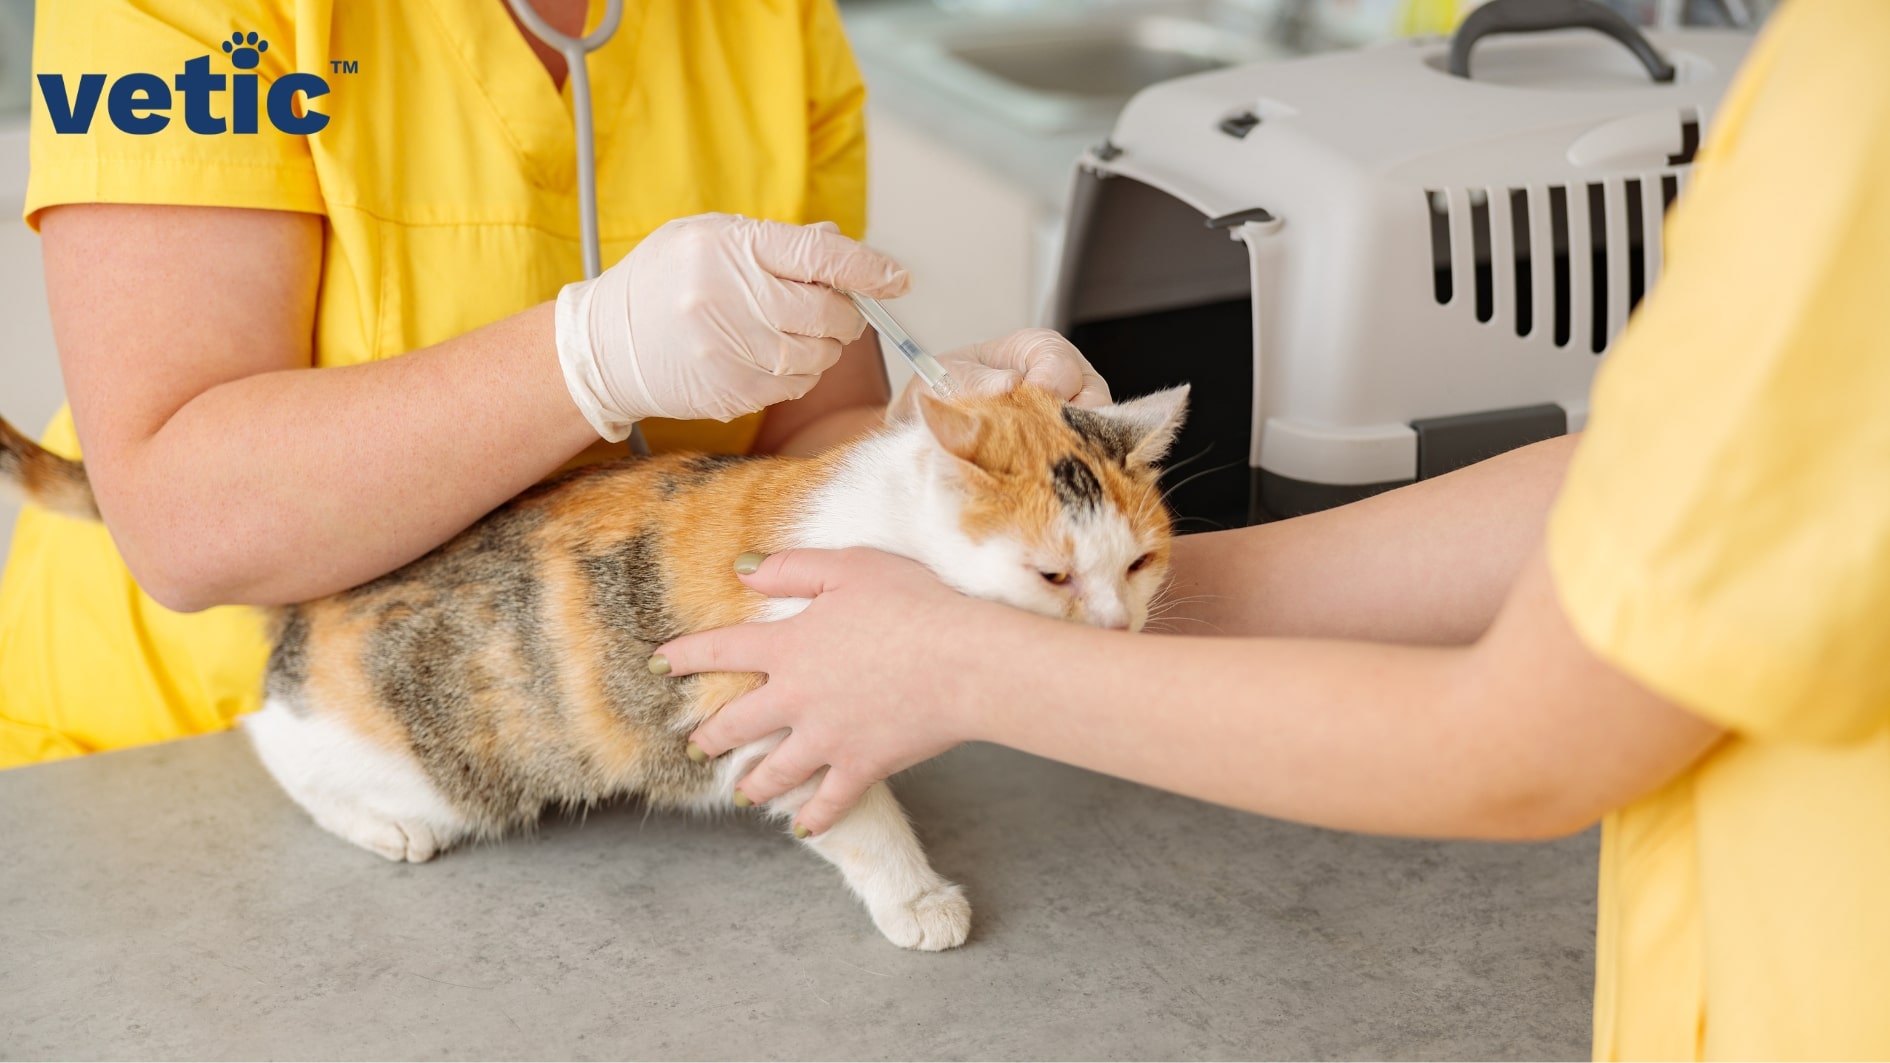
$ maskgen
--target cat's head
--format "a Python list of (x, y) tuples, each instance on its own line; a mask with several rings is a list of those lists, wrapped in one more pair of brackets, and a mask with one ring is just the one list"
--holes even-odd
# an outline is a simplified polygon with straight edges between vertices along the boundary
[(933, 449), (929, 472), (933, 488), (956, 507), (956, 524), (930, 545), (934, 569), (962, 591), (1043, 614), (1107, 628), (1141, 629), (1169, 568), (1172, 520), (1161, 496), (1156, 463), (1166, 454), (1185, 415), (1188, 389), (1186, 385), (1094, 410), (1067, 406), (1036, 387), (1024, 386), (1004, 395), (946, 402), (922, 395), (919, 409)]

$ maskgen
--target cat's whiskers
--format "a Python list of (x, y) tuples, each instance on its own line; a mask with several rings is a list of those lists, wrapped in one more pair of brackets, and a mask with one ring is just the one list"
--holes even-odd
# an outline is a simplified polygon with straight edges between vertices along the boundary
[(1171, 474), (1194, 462), (1206, 457), (1213, 450), (1213, 444), (1211, 443), (1189, 457), (1164, 465), (1161, 470), (1163, 475)]
[(1161, 624), (1177, 621), (1183, 621), (1196, 623), (1215, 631), (1221, 630), (1218, 625), (1204, 619), (1191, 616), (1174, 614), (1170, 610), (1159, 613), (1151, 612), (1144, 625), (1145, 629)]
[(1177, 614), (1178, 610), (1185, 606), (1198, 603), (1225, 600), (1229, 596), (1209, 594), (1172, 595), (1169, 587), (1165, 586), (1151, 598), (1148, 607), (1148, 617), (1144, 625), (1144, 630), (1156, 630), (1160, 632), (1168, 630), (1157, 626), (1170, 621), (1186, 621), (1199, 624), (1217, 633), (1221, 630), (1219, 626), (1201, 618)]
[(1200, 470), (1164, 489), (1160, 497), (1164, 503), (1173, 492), (1199, 478), (1237, 466), (1245, 464), (1245, 459), (1236, 459), (1232, 461)]

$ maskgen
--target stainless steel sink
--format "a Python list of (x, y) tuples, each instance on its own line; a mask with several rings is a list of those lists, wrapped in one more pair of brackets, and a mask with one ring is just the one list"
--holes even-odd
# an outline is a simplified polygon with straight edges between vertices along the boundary
[(948, 56), (1014, 85), (1042, 92), (1124, 100), (1141, 89), (1161, 81), (1218, 68), (1258, 57), (1252, 38), (1220, 26), (1193, 19), (1151, 15), (1100, 24), (1041, 26), (1029, 33), (1016, 26), (1001, 32), (964, 31), (943, 49)]
[(1044, 132), (1107, 127), (1123, 103), (1138, 90), (1168, 79), (1286, 54), (1282, 48), (1268, 43), (1249, 8), (1201, 0), (1154, 0), (1036, 14), (945, 14), (934, 9), (900, 10), (878, 18), (849, 19), (855, 47), (866, 60), (894, 64), (905, 74), (1025, 129)]

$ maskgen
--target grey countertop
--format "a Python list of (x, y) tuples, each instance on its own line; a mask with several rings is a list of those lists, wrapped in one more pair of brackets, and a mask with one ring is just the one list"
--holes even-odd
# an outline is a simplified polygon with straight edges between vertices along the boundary
[(0, 1057), (299, 1058), (1585, 1058), (1588, 1049), (1595, 849), (1592, 835), (1533, 846), (1425, 843), (1340, 835), (1235, 813), (992, 747), (966, 747), (902, 778), (899, 788), (940, 871), (966, 884), (976, 912), (972, 940), (948, 954), (908, 954), (885, 943), (827, 865), (747, 815), (697, 821), (623, 806), (545, 825), (536, 836), (456, 851), (426, 865), (393, 865), (324, 834), (275, 789), (238, 735), (228, 734), (0, 773)]

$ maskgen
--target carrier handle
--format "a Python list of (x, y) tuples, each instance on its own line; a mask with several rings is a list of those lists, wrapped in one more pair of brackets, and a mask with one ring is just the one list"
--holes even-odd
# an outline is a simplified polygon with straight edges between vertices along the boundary
[(1469, 60), (1472, 48), (1480, 39), (1494, 34), (1538, 32), (1574, 28), (1590, 28), (1608, 35), (1630, 49), (1642, 63), (1653, 80), (1662, 83), (1673, 82), (1676, 70), (1632, 24), (1619, 14), (1595, 0), (1493, 0), (1470, 13), (1452, 38), (1448, 70), (1454, 76), (1470, 78)]

